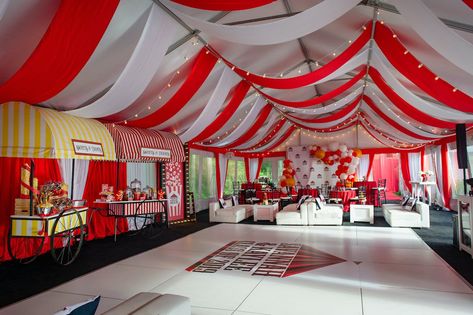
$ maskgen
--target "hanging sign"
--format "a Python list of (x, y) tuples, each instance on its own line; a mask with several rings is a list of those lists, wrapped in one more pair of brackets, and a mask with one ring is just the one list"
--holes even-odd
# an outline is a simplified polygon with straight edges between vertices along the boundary
[(74, 153), (77, 155), (98, 156), (104, 156), (103, 148), (101, 143), (81, 140), (72, 139), (73, 149), (74, 147)]
[(141, 155), (142, 157), (161, 158), (170, 159), (171, 157), (171, 151), (169, 150), (152, 148), (148, 148), (142, 147), (141, 150)]

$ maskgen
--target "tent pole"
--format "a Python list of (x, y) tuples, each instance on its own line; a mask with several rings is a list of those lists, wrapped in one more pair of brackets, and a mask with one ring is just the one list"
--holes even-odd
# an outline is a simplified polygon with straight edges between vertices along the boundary
[(33, 159), (31, 159), (30, 162), (31, 163), (30, 170), (30, 176), (29, 183), (30, 187), (29, 192), (29, 215), (32, 216), (33, 214), (33, 192), (34, 178), (35, 164)]
[(71, 185), (70, 194), (72, 201), (74, 198), (74, 194), (73, 196), (74, 190), (74, 184), (75, 168), (75, 160), (73, 157), (72, 162), (72, 170)]
[(467, 189), (466, 174), (466, 168), (464, 168), (463, 171), (463, 183), (464, 191), (464, 195), (467, 195)]

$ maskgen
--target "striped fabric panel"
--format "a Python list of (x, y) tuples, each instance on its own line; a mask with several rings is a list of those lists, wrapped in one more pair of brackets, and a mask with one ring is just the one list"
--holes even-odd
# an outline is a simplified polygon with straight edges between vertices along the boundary
[[(113, 139), (107, 129), (97, 120), (77, 117), (49, 109), (39, 108), (42, 116), (50, 128), (54, 136), (55, 158), (71, 158), (97, 160), (116, 160), (115, 148), (113, 143)], [(76, 154), (74, 150), (72, 139), (99, 143), (102, 145), (104, 156), (82, 155)]]
[(53, 157), (53, 137), (50, 129), (46, 122), (42, 117), (40, 112), (37, 108), (21, 102), (10, 102), (0, 105), (0, 120), (2, 127), (0, 130), (0, 151), (2, 157), (24, 157), (47, 158)]
[(142, 203), (137, 212), (138, 205), (139, 207), (140, 203), (134, 202), (135, 203), (115, 204), (109, 204), (109, 215), (124, 216), (133, 216), (136, 214), (140, 215), (147, 214), (153, 214), (157, 213), (164, 212), (164, 206), (159, 202), (146, 202)]
[[(113, 137), (115, 143), (117, 155), (120, 160), (135, 161), (160, 161), (165, 162), (170, 161), (184, 161), (185, 159), (184, 149), (182, 143), (178, 137), (171, 133), (148, 129), (143, 129), (111, 124), (104, 124)], [(150, 157), (141, 157), (141, 148), (151, 148), (169, 150), (171, 151), (171, 159)]]

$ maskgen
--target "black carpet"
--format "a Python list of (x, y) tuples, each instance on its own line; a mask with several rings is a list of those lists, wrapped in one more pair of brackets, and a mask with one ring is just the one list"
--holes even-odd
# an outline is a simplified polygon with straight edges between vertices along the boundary
[[(2, 294), (0, 294), (0, 307), (10, 304), (52, 288), (77, 277), (118, 261), (165, 244), (213, 225), (208, 219), (208, 211), (202, 211), (198, 213), (197, 223), (189, 223), (172, 226), (164, 231), (157, 238), (151, 239), (145, 238), (140, 235), (131, 236), (126, 234), (120, 235), (115, 244), (113, 237), (85, 242), (83, 247), (76, 261), (71, 265), (66, 267), (60, 266), (54, 263), (49, 253), (43, 255), (29, 265), (22, 265), (11, 261), (0, 264), (0, 284), (2, 288)], [(452, 212), (430, 210), (431, 229), (413, 229), (424, 241), (429, 246), (473, 286), (473, 260), (469, 254), (460, 252), (453, 244)], [(382, 212), (379, 208), (375, 210), (375, 224), (371, 225), (367, 223), (358, 223), (350, 224), (349, 219), (349, 213), (344, 213), (344, 226), (368, 226), (389, 227), (382, 214)], [(253, 216), (241, 222), (243, 224), (261, 224), (268, 225), (275, 224), (268, 221), (253, 222)]]
[[(168, 229), (164, 229), (158, 237), (152, 239), (143, 237), (140, 233), (132, 236), (127, 233), (118, 236), (115, 243), (112, 237), (84, 242), (83, 246), (76, 261), (66, 267), (56, 264), (49, 253), (43, 254), (27, 266), (11, 261), (0, 263), (0, 283), (1, 287), (0, 302), (0, 308), (52, 288), (80, 276), (105, 266), (126, 258), (154, 248), (175, 240), (213, 225), (208, 222), (208, 212), (207, 219), (201, 219), (205, 222), (189, 223), (177, 225), (172, 225)], [(200, 221), (202, 214), (199, 213), (198, 221)]]

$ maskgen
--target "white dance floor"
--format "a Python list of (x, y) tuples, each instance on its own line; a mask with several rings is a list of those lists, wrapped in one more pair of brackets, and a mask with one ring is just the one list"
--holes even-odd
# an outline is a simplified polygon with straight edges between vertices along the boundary
[[(219, 224), (160, 247), (113, 264), (0, 310), (0, 314), (51, 314), (68, 304), (73, 304), (96, 295), (103, 296), (97, 315), (141, 291), (180, 294), (191, 298), (192, 314), (343, 314), (387, 315), (392, 314), (473, 314), (473, 289), (410, 229), (350, 226), (332, 227), (318, 226), (304, 227), (228, 224)], [(208, 257), (211, 253), (229, 260), (233, 250), (238, 254), (235, 247), (244, 248), (250, 249), (237, 261), (223, 261), (222, 266), (212, 265)], [(262, 276), (271, 263), (275, 269), (284, 270), (284, 277)], [(250, 257), (252, 253), (258, 252), (256, 247), (268, 249), (265, 257)], [(222, 247), (234, 241), (251, 241), (236, 243), (219, 252)], [(248, 271), (234, 270), (235, 266), (248, 267)], [(292, 258), (284, 249), (297, 254)], [(289, 257), (290, 263), (283, 261)], [(279, 252), (281, 257), (273, 256)]]

